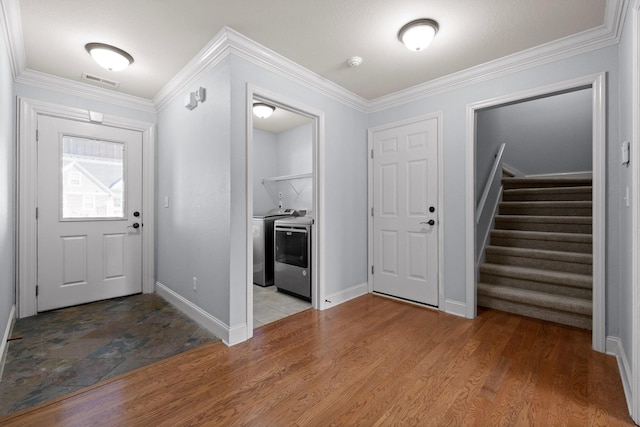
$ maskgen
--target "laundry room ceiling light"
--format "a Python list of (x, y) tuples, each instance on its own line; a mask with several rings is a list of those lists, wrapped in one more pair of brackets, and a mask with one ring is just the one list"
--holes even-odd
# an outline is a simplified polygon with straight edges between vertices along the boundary
[(133, 56), (123, 50), (113, 46), (101, 43), (89, 43), (85, 45), (85, 49), (100, 66), (111, 71), (122, 71), (134, 62)]
[(425, 49), (430, 45), (439, 29), (438, 23), (434, 20), (425, 18), (412, 21), (403, 26), (398, 33), (398, 38), (409, 50), (416, 51), (420, 51)]
[(275, 107), (267, 104), (258, 102), (253, 104), (253, 113), (258, 117), (262, 119), (265, 119), (271, 116), (275, 110)]

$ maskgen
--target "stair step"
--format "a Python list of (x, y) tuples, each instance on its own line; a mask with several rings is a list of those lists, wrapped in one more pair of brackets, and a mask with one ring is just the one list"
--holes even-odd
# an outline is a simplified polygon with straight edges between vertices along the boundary
[(508, 230), (492, 229), (490, 235), (490, 244), (494, 246), (504, 246), (569, 252), (588, 253), (592, 253), (592, 234), (572, 233), (547, 232)]
[(544, 293), (482, 283), (478, 283), (478, 305), (485, 307), (504, 311), (586, 329), (591, 329), (592, 325), (591, 315), (592, 309), (592, 302), (586, 299), (544, 294)]
[(502, 181), (504, 189), (524, 188), (541, 187), (565, 187), (588, 186), (592, 186), (592, 178), (538, 178), (516, 177), (511, 178), (503, 178)]
[(590, 276), (583, 275), (579, 275), (564, 282), (560, 273), (553, 277), (552, 274), (557, 272), (513, 266), (508, 266), (493, 264), (483, 264), (480, 268), (480, 272), (479, 281), (486, 284), (498, 286), (502, 286), (562, 296), (592, 300), (592, 280)]
[(523, 248), (490, 245), (485, 248), (486, 263), (499, 264), (542, 269), (589, 275), (592, 275), (592, 254), (568, 252)]
[(485, 248), (485, 262), (479, 267), (478, 305), (587, 329), (592, 327), (592, 205), (592, 178), (552, 178), (502, 177), (503, 194), (490, 236), (490, 245)]
[(478, 295), (481, 295), (504, 300), (516, 302), (571, 313), (581, 314), (587, 316), (591, 316), (592, 310), (592, 301), (585, 299), (554, 295), (546, 293), (503, 286), (499, 286), (483, 283), (478, 283)]
[(500, 229), (504, 229), (528, 231), (558, 232), (571, 233), (581, 233), (588, 234), (592, 232), (592, 216), (543, 216), (521, 215), (495, 215), (495, 228)]
[(592, 186), (579, 186), (577, 187), (556, 187), (534, 188), (529, 188), (509, 189), (503, 191), (503, 200), (506, 201), (592, 201)]
[(552, 284), (567, 287), (586, 289), (592, 289), (592, 276), (583, 274), (553, 271), (543, 269), (487, 263), (483, 263), (480, 267), (480, 273), (485, 274), (519, 280), (523, 280), (540, 283)]
[(554, 216), (558, 215), (563, 216), (592, 216), (592, 201), (532, 201), (530, 202), (501, 202), (499, 206), (499, 215), (533, 215)]

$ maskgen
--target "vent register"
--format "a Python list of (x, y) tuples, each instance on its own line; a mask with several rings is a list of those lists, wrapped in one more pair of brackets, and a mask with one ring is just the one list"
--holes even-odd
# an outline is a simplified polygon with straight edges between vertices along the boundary
[(120, 85), (120, 83), (115, 81), (111, 80), (98, 76), (86, 73), (82, 73), (82, 79), (89, 81), (89, 82), (101, 84), (108, 87), (113, 88), (118, 88)]

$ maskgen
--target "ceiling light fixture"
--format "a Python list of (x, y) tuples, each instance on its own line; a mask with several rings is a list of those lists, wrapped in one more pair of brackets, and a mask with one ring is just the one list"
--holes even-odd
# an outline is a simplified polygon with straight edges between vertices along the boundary
[(434, 20), (425, 18), (412, 21), (403, 26), (398, 33), (398, 38), (409, 50), (416, 51), (420, 51), (426, 49), (431, 43), (435, 35), (439, 29), (438, 23)]
[(259, 102), (253, 104), (253, 113), (258, 117), (262, 119), (264, 119), (268, 118), (272, 115), (275, 110), (275, 107), (264, 103)]
[(84, 46), (87, 51), (100, 66), (111, 71), (119, 71), (123, 70), (133, 63), (134, 61), (133, 57), (125, 51), (113, 46), (101, 43), (89, 43)]

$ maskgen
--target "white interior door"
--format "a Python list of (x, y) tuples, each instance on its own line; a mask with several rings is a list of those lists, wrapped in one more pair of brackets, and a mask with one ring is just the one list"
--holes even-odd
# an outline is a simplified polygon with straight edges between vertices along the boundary
[(421, 121), (373, 132), (373, 254), (374, 258), (373, 291), (429, 305), (438, 306), (438, 211), (438, 118), (432, 118)]
[(141, 275), (142, 249), (142, 136), (140, 132), (45, 116), (38, 116), (38, 232), (37, 236), (38, 269), (38, 311), (43, 311), (142, 292)]

